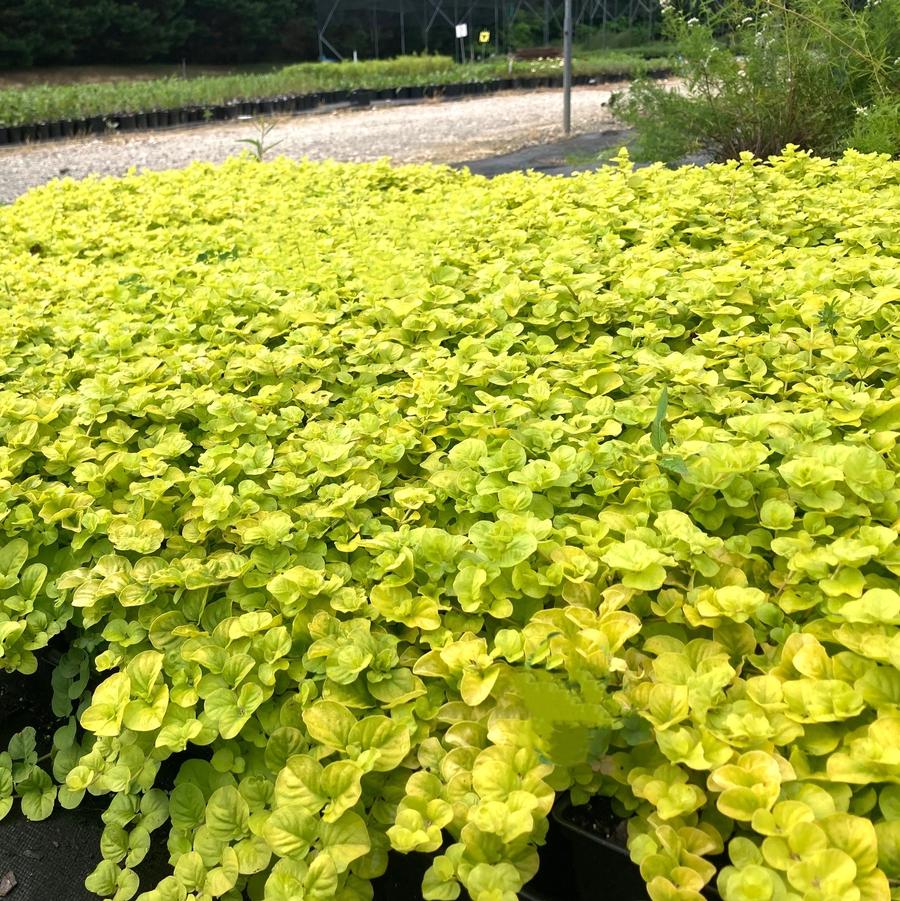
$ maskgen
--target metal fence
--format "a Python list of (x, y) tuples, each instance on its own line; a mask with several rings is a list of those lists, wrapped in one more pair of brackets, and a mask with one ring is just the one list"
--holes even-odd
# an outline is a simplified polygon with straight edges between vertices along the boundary
[[(317, 0), (317, 27), (320, 57), (340, 60), (351, 58), (355, 50), (362, 57), (382, 57), (415, 52), (452, 52), (456, 47), (456, 25), (466, 25), (472, 51), (476, 46), (475, 37), (484, 31), (491, 35), (480, 52), (504, 53), (514, 48), (517, 22), (527, 21), (534, 31), (535, 40), (547, 45), (562, 40), (564, 0)], [(573, 22), (577, 33), (579, 26), (592, 26), (599, 32), (642, 24), (651, 30), (658, 19), (658, 0), (573, 0)]]

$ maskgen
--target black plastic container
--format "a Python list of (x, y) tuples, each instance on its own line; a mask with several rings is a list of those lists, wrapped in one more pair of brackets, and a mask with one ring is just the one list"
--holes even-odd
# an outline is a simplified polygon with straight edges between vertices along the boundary
[(349, 92), (349, 98), (351, 105), (361, 107), (368, 106), (371, 102), (375, 93), (370, 90), (360, 89), (356, 89)]
[[(572, 897), (581, 901), (649, 901), (645, 883), (636, 864), (632, 862), (624, 842), (624, 822), (616, 818), (606, 800), (598, 797), (591, 801), (591, 819), (595, 819), (600, 828), (598, 832), (591, 831), (573, 817), (574, 808), (567, 797), (562, 797), (557, 803), (551, 815), (553, 825), (564, 835), (570, 850), (576, 890)], [(702, 893), (710, 901), (721, 901), (720, 896), (710, 884)], [(718, 866), (728, 862), (723, 858), (711, 861)]]
[[(645, 883), (638, 868), (630, 859), (627, 849), (617, 842), (588, 830), (574, 821), (572, 817), (573, 808), (567, 798), (563, 798), (556, 806), (552, 814), (553, 820), (564, 832), (571, 850), (576, 892), (574, 897), (582, 901), (648, 901)], [(609, 810), (609, 820), (613, 822), (614, 818)]]

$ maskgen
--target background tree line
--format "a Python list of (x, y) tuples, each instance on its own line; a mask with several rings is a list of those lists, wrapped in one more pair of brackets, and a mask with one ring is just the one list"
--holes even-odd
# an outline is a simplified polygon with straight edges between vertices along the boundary
[(231, 63), (312, 58), (316, 55), (315, 0), (0, 0), (0, 68), (20, 68), (42, 65), (167, 62), (186, 60), (192, 63)]

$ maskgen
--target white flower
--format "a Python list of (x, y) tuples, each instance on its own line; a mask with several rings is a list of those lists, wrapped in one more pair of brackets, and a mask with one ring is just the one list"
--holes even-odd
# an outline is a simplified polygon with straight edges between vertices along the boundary
[(695, 17), (688, 19), (686, 24), (689, 26), (693, 26), (699, 24), (699, 19)]
[(753, 18), (750, 16), (748, 16), (743, 19), (742, 19), (741, 23), (742, 25), (749, 24), (753, 22)]

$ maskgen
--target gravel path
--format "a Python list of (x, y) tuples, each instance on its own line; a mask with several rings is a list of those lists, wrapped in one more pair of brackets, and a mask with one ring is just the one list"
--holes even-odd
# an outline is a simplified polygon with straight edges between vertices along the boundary
[[(282, 141), (272, 153), (300, 158), (364, 161), (388, 156), (399, 162), (459, 162), (499, 154), (561, 138), (562, 95), (558, 89), (524, 93), (514, 92), (454, 101), (386, 105), (360, 110), (344, 110), (279, 119), (270, 139)], [(80, 178), (90, 174), (119, 175), (132, 168), (162, 169), (180, 167), (194, 160), (221, 161), (229, 156), (246, 151), (247, 145), (236, 143), (240, 138), (255, 138), (258, 130), (252, 121), (220, 125), (98, 137), (0, 149), (0, 203), (10, 201), (28, 189), (62, 175)], [(613, 91), (622, 89), (621, 83), (573, 89), (572, 116), (574, 133), (597, 132), (614, 124), (606, 105)]]

